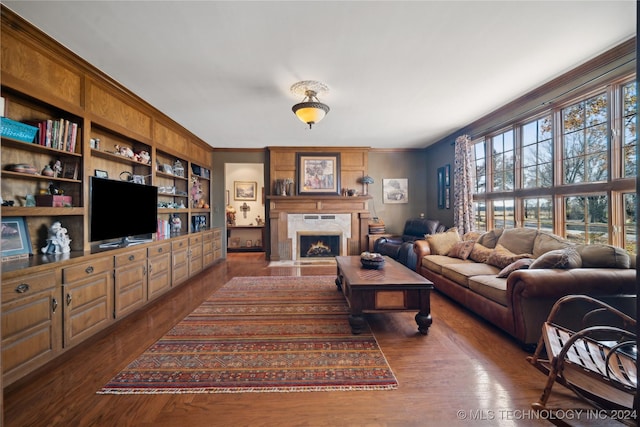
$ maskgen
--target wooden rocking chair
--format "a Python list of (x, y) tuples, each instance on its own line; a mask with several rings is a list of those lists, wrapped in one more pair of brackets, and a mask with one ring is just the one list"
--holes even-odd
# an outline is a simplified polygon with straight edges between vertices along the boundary
[[(635, 330), (636, 321), (629, 316), (601, 301), (584, 295), (571, 295), (562, 298), (555, 303), (542, 329), (542, 334), (534, 354), (526, 359), (548, 377), (545, 387), (540, 399), (531, 405), (535, 409), (545, 409), (553, 384), (557, 382), (573, 391), (576, 395), (598, 409), (613, 410), (634, 409), (637, 397), (636, 335), (627, 329)], [(555, 318), (563, 305), (575, 301), (587, 302), (595, 308), (583, 316), (583, 324), (593, 323), (593, 319), (603, 314), (611, 315), (621, 322), (621, 327), (605, 325), (599, 326), (588, 326), (579, 331), (573, 331), (554, 323)], [(548, 359), (542, 359), (544, 351)]]

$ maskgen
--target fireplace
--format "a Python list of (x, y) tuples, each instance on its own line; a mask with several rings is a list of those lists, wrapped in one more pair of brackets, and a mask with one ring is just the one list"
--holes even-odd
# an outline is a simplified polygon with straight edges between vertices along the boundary
[[(322, 246), (329, 246), (331, 255), (321, 255), (327, 257), (346, 255), (347, 239), (351, 238), (351, 215), (334, 213), (320, 214), (306, 213), (308, 214), (289, 214), (287, 217), (287, 234), (291, 241), (291, 260), (297, 260), (311, 257), (305, 253), (310, 249), (310, 245), (316, 244), (320, 240), (324, 244), (313, 249), (316, 257), (325, 252)], [(300, 241), (302, 236), (304, 236), (304, 242)]]
[(297, 239), (299, 251), (298, 258), (311, 258), (334, 257), (340, 255), (340, 250), (341, 234), (320, 234), (316, 232), (300, 232)]

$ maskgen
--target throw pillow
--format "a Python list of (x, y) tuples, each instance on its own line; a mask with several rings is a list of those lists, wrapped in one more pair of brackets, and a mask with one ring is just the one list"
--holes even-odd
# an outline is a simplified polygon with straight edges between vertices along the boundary
[(504, 268), (498, 273), (497, 278), (507, 278), (511, 272), (521, 269), (528, 269), (535, 260), (531, 258), (524, 258), (516, 261), (510, 264)]
[(488, 248), (484, 246), (479, 243), (475, 243), (469, 257), (471, 260), (481, 263), (486, 263), (490, 255), (491, 255), (492, 249)]
[(456, 228), (451, 228), (445, 232), (428, 235), (425, 235), (425, 238), (429, 243), (432, 255), (447, 255), (447, 254), (453, 245), (461, 240)]
[(475, 231), (469, 231), (463, 235), (462, 240), (467, 241), (478, 241), (478, 240), (481, 235), (479, 232)]
[(550, 251), (542, 255), (538, 258), (530, 265), (529, 269), (565, 269), (578, 268), (582, 266), (582, 260), (577, 250), (573, 247), (568, 247), (564, 249), (558, 249)]
[(503, 245), (497, 244), (495, 248), (491, 253), (486, 263), (497, 267), (502, 269), (519, 259), (526, 258), (530, 258), (532, 254), (515, 254), (502, 246)]
[(459, 258), (465, 261), (469, 257), (475, 244), (473, 240), (465, 241), (456, 242), (446, 254), (450, 257)]

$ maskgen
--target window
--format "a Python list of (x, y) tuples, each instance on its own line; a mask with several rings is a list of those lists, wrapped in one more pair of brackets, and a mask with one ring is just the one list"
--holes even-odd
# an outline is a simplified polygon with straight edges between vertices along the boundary
[(514, 199), (507, 199), (505, 200), (492, 200), (493, 211), (494, 227), (497, 228), (515, 228)]
[(476, 225), (478, 230), (497, 228), (523, 227), (549, 231), (578, 243), (607, 243), (622, 247), (632, 254), (637, 253), (637, 197), (636, 193), (637, 157), (637, 85), (634, 74), (600, 83), (598, 87), (583, 87), (584, 92), (559, 99), (546, 109), (532, 110), (530, 116), (516, 119), (507, 127), (503, 121), (498, 132), (480, 136), (474, 145), (476, 182), (474, 198)]
[(565, 197), (565, 237), (573, 242), (593, 244), (594, 243), (608, 243), (608, 199), (606, 195), (595, 195), (591, 196), (575, 196)]
[(570, 106), (562, 110), (563, 135), (563, 167), (564, 175), (563, 184), (573, 184), (583, 182), (595, 182), (606, 181), (608, 176), (608, 156), (607, 119), (608, 115), (606, 94), (601, 94)]
[(485, 202), (480, 201), (474, 203), (475, 221), (476, 230), (481, 231), (488, 231), (487, 224), (486, 206)]
[(527, 198), (523, 199), (523, 213), (524, 217), (523, 226), (527, 228), (532, 228), (546, 231), (553, 232), (553, 205), (551, 197), (539, 197), (537, 198)]
[(492, 190), (497, 191), (514, 190), (514, 132), (510, 130), (502, 133), (491, 138), (492, 150), (492, 160), (491, 167), (493, 179), (493, 185)]
[(637, 242), (636, 238), (637, 228), (637, 193), (628, 193), (623, 195), (624, 215), (623, 229), (624, 243), (624, 248), (631, 254), (637, 254)]
[(475, 184), (475, 189), (474, 193), (478, 194), (486, 192), (486, 157), (485, 144), (483, 140), (474, 144), (473, 156), (474, 156), (473, 162), (475, 166), (474, 169), (474, 177), (473, 181)]
[(637, 154), (636, 150), (637, 142), (636, 130), (637, 120), (637, 85), (635, 81), (623, 86), (623, 130), (622, 134), (623, 156), (622, 162), (623, 168), (623, 177), (632, 177), (636, 176), (637, 170)]
[(522, 188), (528, 188), (551, 187), (553, 178), (553, 152), (552, 129), (552, 123), (551, 114), (540, 119), (529, 122), (522, 126)]

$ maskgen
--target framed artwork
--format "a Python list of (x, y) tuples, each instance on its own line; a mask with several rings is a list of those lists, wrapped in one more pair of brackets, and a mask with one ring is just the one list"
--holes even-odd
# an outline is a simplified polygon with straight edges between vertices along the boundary
[(450, 185), (450, 165), (448, 164), (444, 166), (444, 185), (447, 187), (451, 186)]
[(438, 208), (441, 209), (445, 208), (445, 167), (441, 167), (437, 169), (437, 186), (438, 204)]
[(28, 257), (32, 252), (32, 248), (30, 238), (24, 217), (4, 217), (1, 221), (1, 255), (3, 260), (17, 258)]
[(234, 181), (234, 200), (247, 201), (253, 201), (257, 200), (257, 182), (239, 181)]
[(76, 161), (69, 161), (63, 163), (62, 177), (67, 179), (71, 179), (75, 180), (78, 179), (78, 162)]
[(408, 203), (408, 178), (397, 178), (395, 179), (383, 179), (383, 203), (388, 204), (397, 204)]
[(252, 240), (246, 240), (245, 245), (248, 249), (249, 248), (253, 246), (253, 244)]
[(340, 195), (340, 153), (325, 153), (321, 154), (315, 153), (297, 153), (296, 159), (298, 190), (299, 195), (311, 194), (330, 195)]
[(94, 175), (95, 173), (95, 177), (102, 178), (108, 179), (108, 172), (103, 170), (100, 170), (96, 169)]
[(239, 248), (240, 246), (240, 238), (231, 238), (229, 243), (229, 247), (232, 248)]
[(445, 207), (446, 209), (450, 209), (450, 189), (449, 187), (445, 187)]

